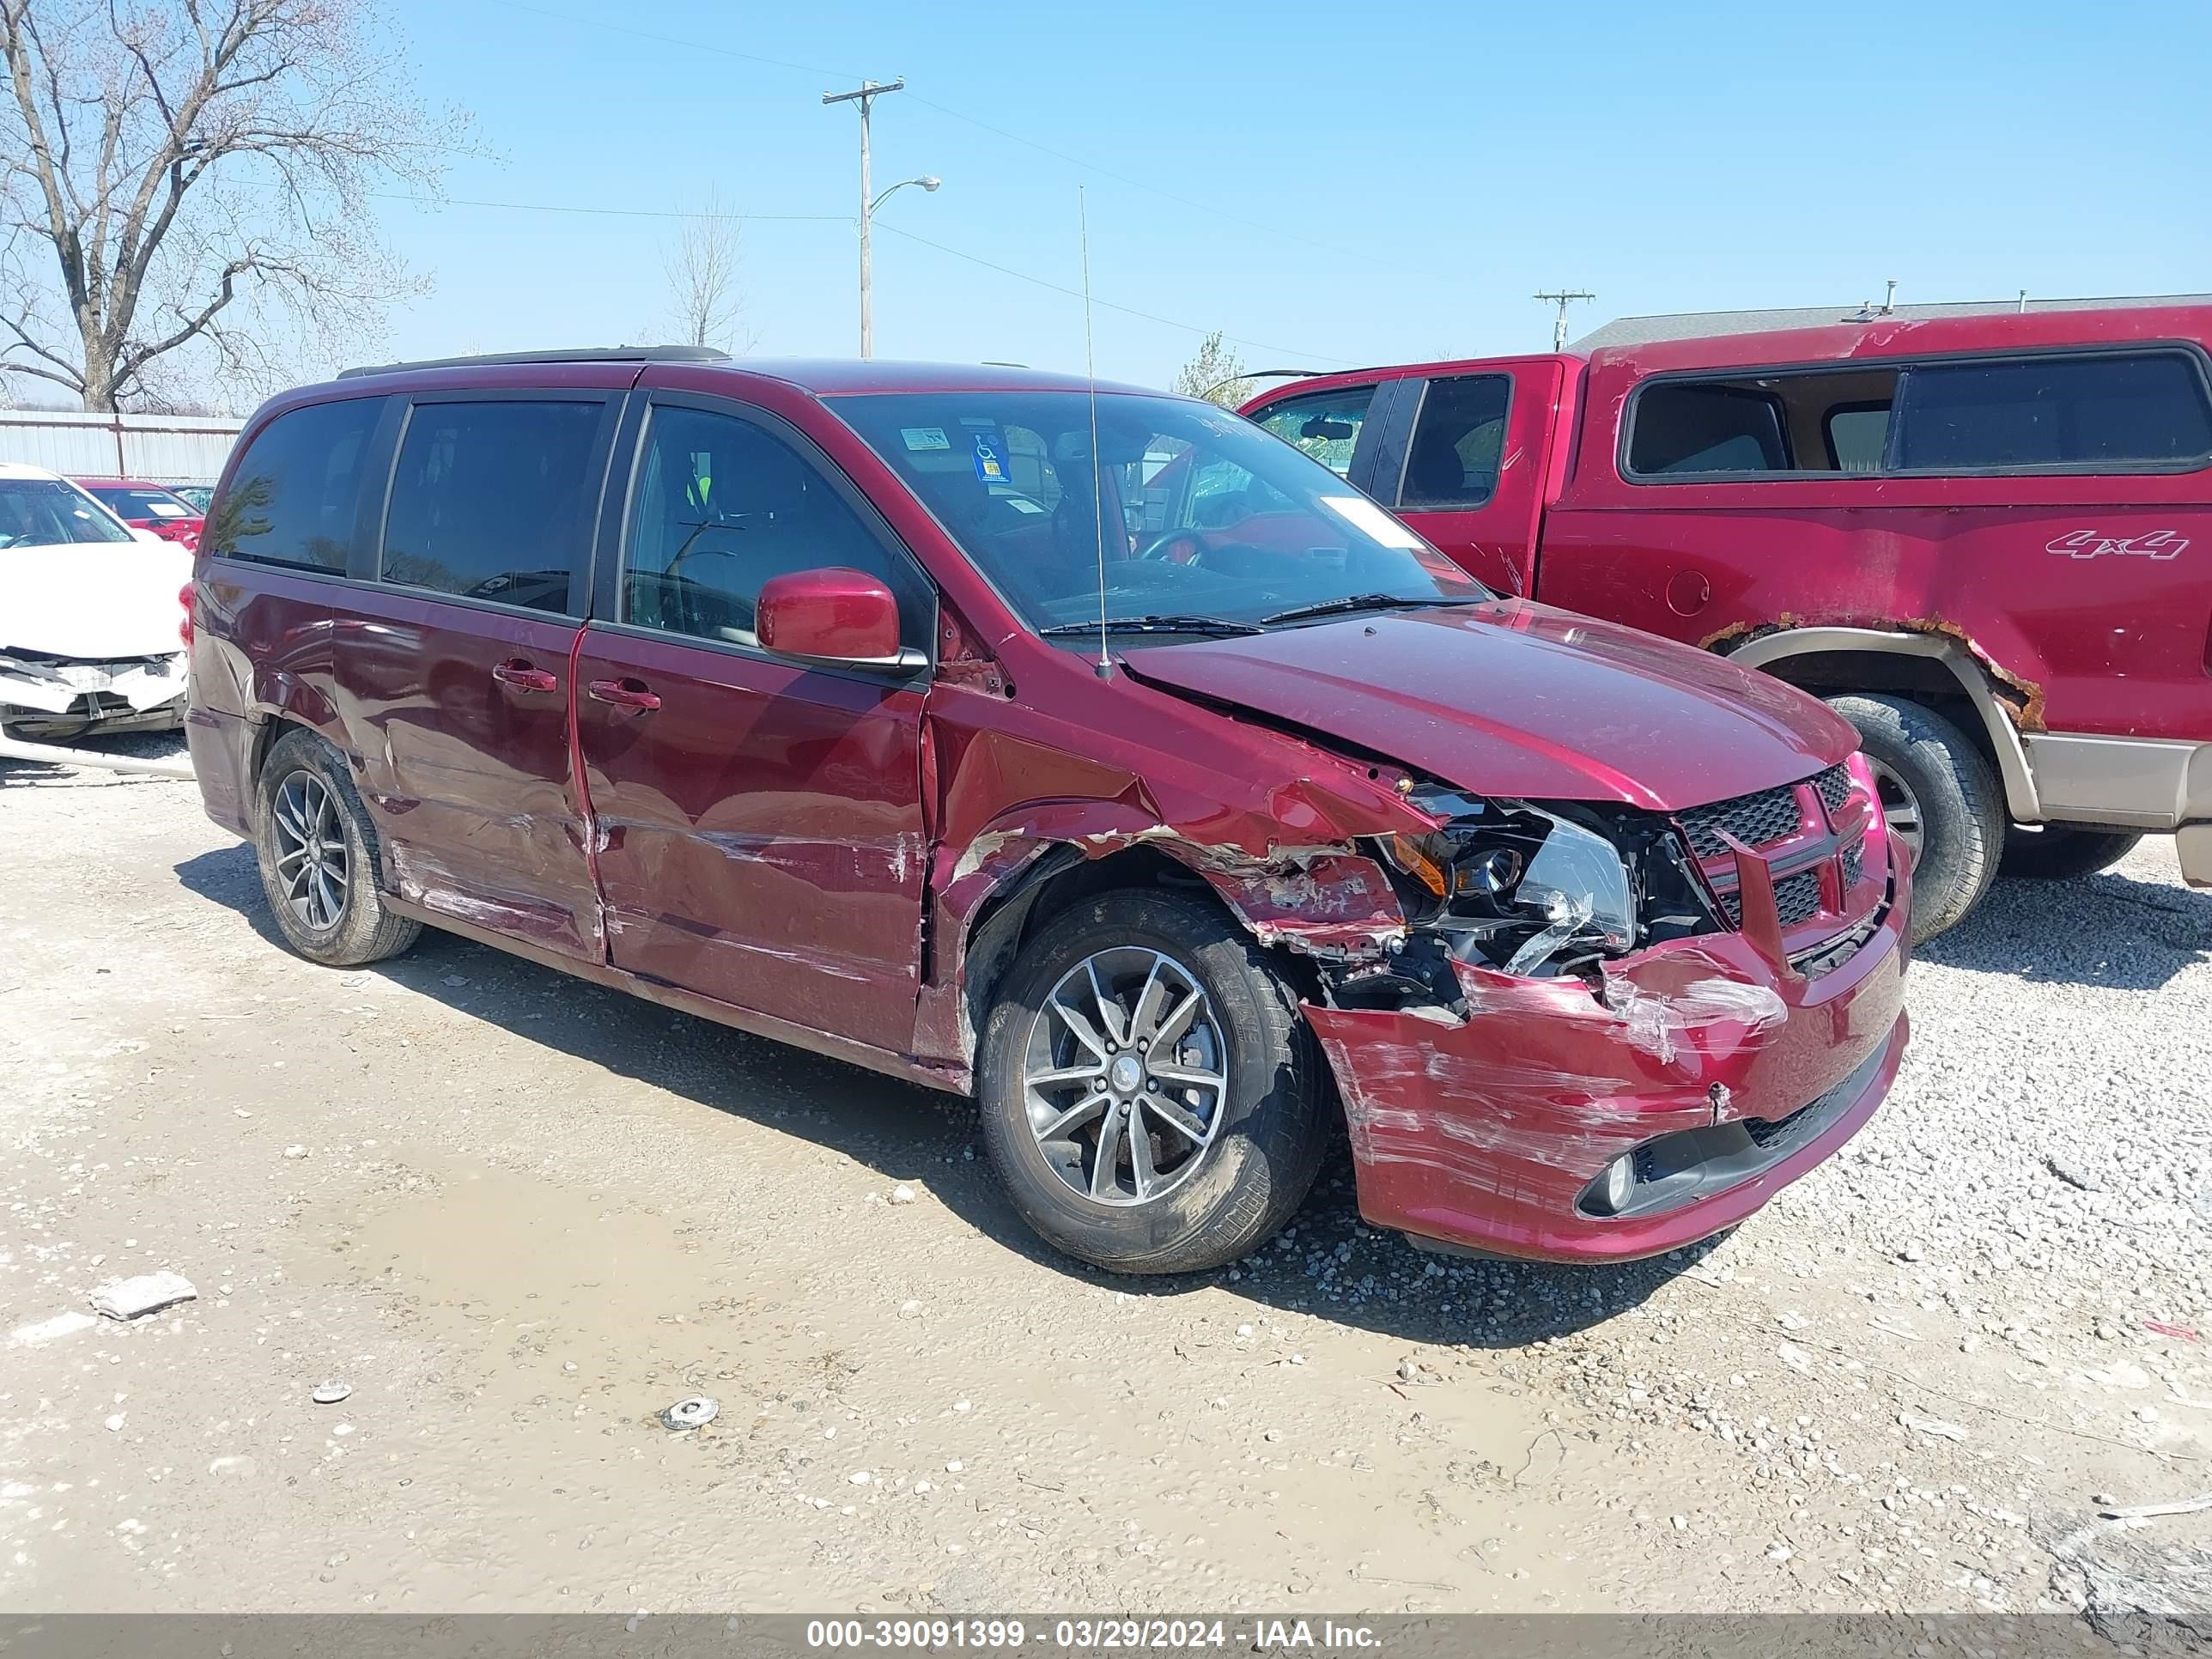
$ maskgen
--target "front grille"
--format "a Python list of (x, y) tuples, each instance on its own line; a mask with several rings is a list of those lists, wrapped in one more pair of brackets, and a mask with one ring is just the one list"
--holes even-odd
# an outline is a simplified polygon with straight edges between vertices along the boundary
[(1729, 850), (1721, 837), (1723, 831), (1745, 846), (1755, 848), (1787, 838), (1799, 830), (1801, 816), (1794, 785), (1778, 787), (1683, 811), (1679, 818), (1695, 853), (1701, 860), (1724, 856)]
[[(1821, 908), (1821, 896), (1817, 869), (1808, 869), (1777, 882), (1774, 890), (1778, 913), (1783, 927), (1790, 928), (1816, 915)], [(1732, 890), (1720, 895), (1723, 908), (1731, 924), (1739, 927), (1742, 924), (1741, 893)]]
[(1863, 842), (1853, 843), (1843, 854), (1843, 866), (1845, 887), (1856, 886), (1862, 878), (1863, 866)]
[(1849, 798), (1853, 787), (1851, 778), (1845, 765), (1838, 764), (1819, 775), (1813, 781), (1824, 805), (1832, 817), (1842, 808)]

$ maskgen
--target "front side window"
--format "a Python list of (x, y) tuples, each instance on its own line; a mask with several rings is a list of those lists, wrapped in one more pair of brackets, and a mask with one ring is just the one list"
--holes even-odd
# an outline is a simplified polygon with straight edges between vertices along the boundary
[[(1093, 399), (1081, 390), (855, 395), (831, 399), (831, 407), (906, 483), (964, 552), (1033, 628), (1049, 632), (1097, 623), (1103, 595), (1109, 621), (1235, 629), (1277, 624), (1284, 614), (1319, 605), (1470, 603), (1485, 591), (1419, 537), (1320, 465), (1238, 416), (1188, 400), (1117, 392), (1096, 397), (1097, 458), (1092, 460)], [(1011, 431), (1032, 434), (1047, 449), (1057, 499), (1032, 495), (1003, 476)]]
[(204, 547), (217, 555), (294, 568), (343, 573), (353, 539), (363, 465), (384, 400), (362, 398), (308, 405), (279, 416), (258, 434), (238, 462), (211, 518)]
[(128, 530), (75, 487), (55, 479), (0, 478), (0, 549), (119, 542), (133, 539)]
[(1486, 504), (1496, 491), (1511, 381), (1506, 375), (1491, 374), (1441, 379), (1429, 381), (1413, 429), (1399, 495), (1399, 505), (1409, 509), (1474, 508)]
[(2196, 360), (2179, 351), (2157, 353), (2059, 356), (2002, 362), (1939, 363), (1910, 368), (1901, 399), (1897, 465), (1901, 471), (1970, 471), (2063, 466), (2159, 467), (2200, 462), (2212, 453), (2212, 416)]
[(596, 489), (586, 472), (605, 406), (601, 402), (533, 400), (422, 403), (411, 410), (400, 451), (385, 525), (380, 575), (389, 583), (559, 614), (569, 611), (571, 573), (582, 559)]
[[(630, 499), (620, 619), (632, 624), (734, 645), (756, 646), (755, 613), (761, 586), (772, 576), (834, 567), (858, 569), (883, 580), (900, 601), (902, 643), (920, 647), (929, 635), (927, 594), (911, 566), (873, 531), (813, 463), (762, 425), (731, 414), (663, 404), (652, 411)], [(1018, 461), (1005, 470), (1018, 477), (1024, 470)]]
[(1372, 385), (1346, 388), (1287, 400), (1261, 411), (1255, 419), (1262, 428), (1296, 447), (1342, 477), (1348, 476), (1359, 434), (1376, 389)]

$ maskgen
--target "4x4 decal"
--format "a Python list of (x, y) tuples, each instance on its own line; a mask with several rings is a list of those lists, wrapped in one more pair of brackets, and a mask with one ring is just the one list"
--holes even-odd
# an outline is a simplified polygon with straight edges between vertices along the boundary
[(2163, 561), (2173, 559), (2190, 545), (2190, 538), (2169, 529), (2147, 532), (2130, 537), (2111, 537), (2091, 528), (2061, 534), (2045, 545), (2047, 552), (2085, 561), (2108, 555), (2129, 555)]

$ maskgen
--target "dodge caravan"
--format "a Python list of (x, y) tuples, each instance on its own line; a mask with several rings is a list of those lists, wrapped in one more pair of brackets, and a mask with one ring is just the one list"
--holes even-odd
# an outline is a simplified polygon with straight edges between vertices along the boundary
[(1368, 1218), (1449, 1247), (1548, 1260), (1623, 1260), (1664, 1251), (1729, 1226), (1842, 1146), (1876, 1110), (1904, 1048), (1908, 875), (1849, 725), (1800, 690), (1688, 647), (1491, 592), (1321, 464), (1208, 404), (1021, 370), (856, 363), (740, 366), (696, 350), (547, 353), (360, 371), (276, 398), (248, 422), (212, 507), (193, 590), (188, 737), (209, 813), (254, 844), (275, 921), (299, 955), (355, 966), (402, 951), (427, 924), (666, 1006), (978, 1099), (985, 1150), (1016, 1207), (1062, 1250), (1126, 1273), (1204, 1269), (1250, 1251), (1297, 1208), (1340, 1118)]

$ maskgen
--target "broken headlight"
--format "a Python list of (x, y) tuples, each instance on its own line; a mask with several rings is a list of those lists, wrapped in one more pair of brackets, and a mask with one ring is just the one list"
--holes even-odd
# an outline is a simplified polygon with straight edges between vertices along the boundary
[(1594, 956), (1619, 954), (1638, 942), (1638, 884), (1620, 848), (1598, 830), (1543, 808), (1520, 803), (1493, 803), (1437, 790), (1415, 802), (1450, 822), (1428, 836), (1389, 836), (1382, 848), (1390, 865), (1428, 896), (1413, 907), (1409, 920), (1443, 939), (1453, 956), (1523, 975)]

